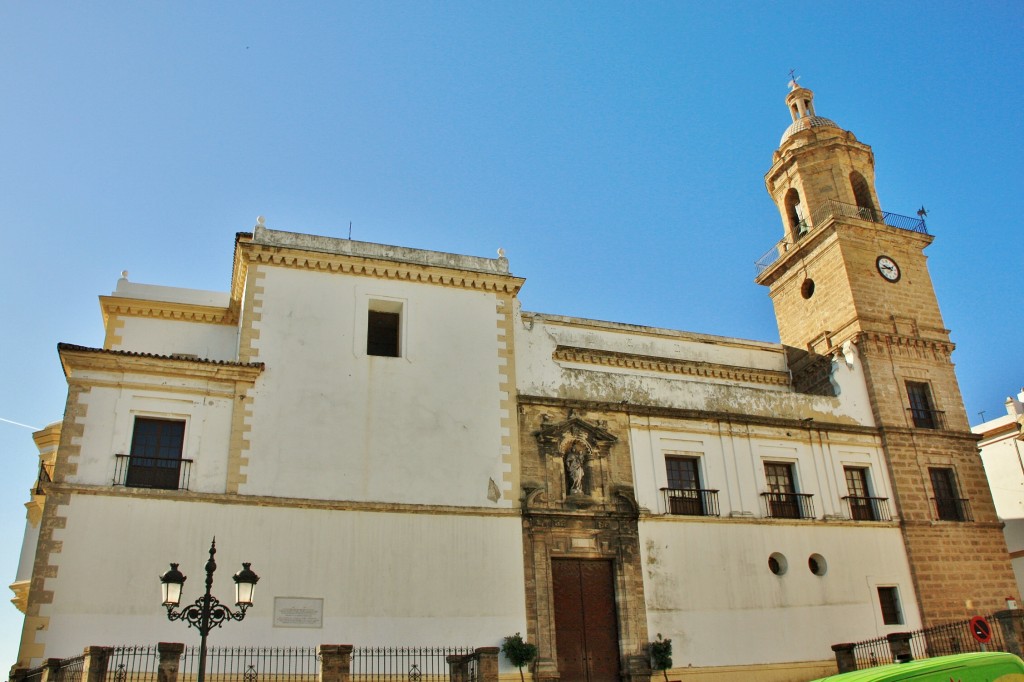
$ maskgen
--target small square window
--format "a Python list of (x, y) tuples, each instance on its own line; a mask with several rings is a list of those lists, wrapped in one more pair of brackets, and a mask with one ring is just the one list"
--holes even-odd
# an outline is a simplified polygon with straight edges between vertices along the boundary
[(877, 587), (878, 596), (882, 615), (883, 624), (890, 625), (895, 625), (904, 623), (897, 587)]
[(400, 334), (400, 313), (369, 309), (368, 314), (367, 339), (367, 355), (390, 357), (399, 357), (400, 346), (399, 342)]

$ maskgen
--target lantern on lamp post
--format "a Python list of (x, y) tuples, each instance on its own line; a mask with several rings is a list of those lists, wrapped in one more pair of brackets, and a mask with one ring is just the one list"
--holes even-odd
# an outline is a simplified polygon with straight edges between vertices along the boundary
[(170, 569), (160, 576), (162, 599), (162, 604), (167, 610), (167, 616), (170, 621), (181, 620), (200, 631), (201, 638), (199, 667), (196, 682), (205, 682), (206, 646), (206, 638), (212, 628), (219, 627), (227, 620), (242, 620), (248, 607), (252, 606), (255, 587), (260, 577), (250, 569), (251, 563), (243, 562), (243, 568), (234, 575), (236, 604), (239, 609), (236, 613), (211, 594), (213, 575), (217, 567), (214, 559), (215, 551), (215, 537), (210, 545), (209, 558), (205, 567), (206, 574), (205, 593), (180, 611), (174, 611), (180, 604), (183, 586), (187, 578), (178, 569), (178, 563), (170, 563)]

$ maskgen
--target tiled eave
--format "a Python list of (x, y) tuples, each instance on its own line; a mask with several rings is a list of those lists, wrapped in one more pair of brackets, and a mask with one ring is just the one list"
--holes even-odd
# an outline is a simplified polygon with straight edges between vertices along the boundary
[(187, 376), (191, 378), (224, 381), (254, 382), (264, 369), (264, 363), (242, 363), (124, 351), (110, 350), (59, 343), (58, 350), (66, 377), (72, 377), (76, 372), (84, 370), (139, 373), (146, 374)]

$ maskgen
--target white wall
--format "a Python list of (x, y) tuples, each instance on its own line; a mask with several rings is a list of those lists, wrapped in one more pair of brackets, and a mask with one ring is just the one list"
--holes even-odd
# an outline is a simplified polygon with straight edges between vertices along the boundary
[(230, 294), (222, 292), (146, 284), (131, 282), (123, 276), (117, 281), (115, 290), (112, 295), (128, 299), (144, 300), (223, 308), (227, 308), (230, 302)]
[[(831, 644), (921, 628), (909, 570), (899, 529), (789, 524), (753, 524), (736, 521), (691, 522), (675, 518), (640, 521), (649, 632), (673, 639), (674, 667), (730, 665), (831, 659)], [(897, 586), (906, 622), (900, 625), (883, 626), (876, 592), (879, 586)], [(767, 558), (777, 551), (788, 561), (788, 571), (780, 577), (770, 571)], [(813, 575), (807, 564), (811, 553), (823, 556), (828, 567), (824, 576)]]
[[(255, 605), (242, 622), (229, 623), (210, 634), (210, 645), (287, 646), (345, 643), (361, 645), (498, 645), (503, 636), (526, 630), (521, 523), (516, 516), (372, 513), (128, 498), (74, 494), (62, 513), (68, 517), (67, 527), (54, 535), (64, 546), (50, 557), (58, 575), (46, 580), (46, 590), (54, 590), (54, 603), (42, 606), (42, 615), (51, 617), (49, 630), (38, 633), (47, 642), (46, 656), (73, 656), (89, 644), (115, 645), (172, 641), (198, 644), (197, 631), (169, 621), (159, 602), (159, 576), (175, 560), (187, 577), (183, 602), (191, 602), (201, 594), (210, 539), (217, 536), (218, 552), (213, 594), (223, 601), (233, 601), (232, 575), (248, 560), (259, 577)], [(273, 597), (323, 598), (323, 629), (273, 627)]]
[[(192, 460), (188, 489), (195, 492), (221, 493), (225, 491), (231, 422), (232, 399), (228, 397), (202, 396), (203, 381), (161, 379), (180, 385), (185, 391), (164, 391), (131, 387), (132, 383), (151, 385), (157, 382), (152, 377), (95, 372), (92, 377), (112, 386), (95, 386), (81, 397), (81, 402), (86, 406), (85, 415), (77, 420), (84, 425), (83, 435), (75, 439), (80, 446), (77, 473), (66, 478), (69, 483), (108, 486), (114, 482), (117, 454), (129, 454), (136, 416), (185, 420), (185, 439), (182, 458)], [(231, 390), (221, 384), (219, 390)]]
[(119, 334), (123, 342), (112, 346), (111, 350), (122, 350), (160, 355), (172, 355), (177, 354), (194, 355), (201, 359), (232, 362), (237, 361), (238, 328), (234, 325), (222, 325), (176, 320), (122, 316), (124, 324)]
[[(267, 366), (256, 386), (244, 494), (446, 505), (495, 505), (487, 499), (489, 481), (502, 482), (499, 374), (496, 298), (491, 293), (455, 288), (265, 266), (257, 358)], [(371, 299), (401, 304), (401, 358), (366, 356), (366, 318)]]
[(699, 471), (702, 488), (717, 490), (721, 515), (748, 514), (758, 518), (766, 515), (761, 493), (768, 491), (764, 471), (764, 461), (793, 463), (797, 492), (813, 495), (812, 501), (816, 518), (848, 517), (848, 509), (842, 498), (848, 494), (843, 466), (867, 467), (872, 496), (888, 498), (890, 513), (894, 512), (890, 482), (879, 445), (873, 436), (822, 431), (813, 428), (790, 429), (742, 426), (734, 429), (720, 423), (633, 417), (630, 436), (636, 497), (639, 504), (653, 513), (667, 513), (667, 508), (661, 489), (668, 486), (665, 462), (667, 456), (699, 457)]
[(527, 313), (522, 313), (516, 328), (516, 358), (517, 384), (521, 394), (738, 414), (795, 419), (813, 418), (819, 421), (873, 426), (873, 418), (856, 349), (851, 349), (848, 363), (845, 357), (832, 363), (832, 380), (838, 388), (837, 398), (796, 393), (787, 385), (758, 384), (748, 380), (702, 377), (555, 361), (551, 356), (559, 345), (699, 363), (707, 363), (780, 372), (788, 372), (783, 346), (774, 344)]

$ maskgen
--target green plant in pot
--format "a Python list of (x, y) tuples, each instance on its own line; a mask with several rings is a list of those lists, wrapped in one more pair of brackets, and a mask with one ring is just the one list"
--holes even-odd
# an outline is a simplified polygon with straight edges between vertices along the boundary
[(538, 651), (537, 646), (527, 642), (522, 638), (521, 634), (517, 632), (515, 635), (505, 637), (501, 649), (502, 652), (511, 663), (519, 668), (521, 680), (524, 680), (522, 667), (530, 663), (537, 657)]
[(666, 682), (668, 682), (667, 669), (672, 668), (672, 643), (671, 639), (663, 639), (661, 633), (657, 633), (657, 640), (649, 643), (650, 666), (654, 671), (662, 670)]

